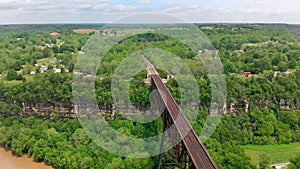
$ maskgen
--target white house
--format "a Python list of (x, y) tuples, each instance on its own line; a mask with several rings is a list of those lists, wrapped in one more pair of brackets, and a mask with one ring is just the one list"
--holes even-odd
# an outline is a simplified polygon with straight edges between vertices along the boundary
[(43, 73), (47, 71), (49, 69), (47, 68), (49, 67), (45, 66), (42, 65), (40, 69), (40, 72)]
[(62, 71), (62, 70), (57, 68), (53, 68), (53, 69), (55, 72), (56, 73), (61, 73)]
[(282, 169), (287, 167), (290, 163), (284, 163), (280, 164), (276, 164), (272, 165), (272, 168), (277, 169)]

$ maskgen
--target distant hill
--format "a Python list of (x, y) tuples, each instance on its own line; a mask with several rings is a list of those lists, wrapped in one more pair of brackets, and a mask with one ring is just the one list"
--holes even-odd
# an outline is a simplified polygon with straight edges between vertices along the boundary
[(300, 35), (300, 25), (284, 24), (256, 24), (259, 26), (264, 28), (273, 29), (279, 29), (286, 30), (290, 32), (298, 35), (299, 37)]
[[(66, 29), (97, 29), (101, 28), (104, 24), (94, 24), (90, 23), (92, 24), (20, 24), (4, 25), (0, 25), (0, 33), (15, 32), (45, 32), (61, 30)], [(258, 28), (277, 29), (286, 30), (290, 32), (299, 36), (300, 36), (300, 25), (288, 24), (269, 24), (259, 23), (255, 24), (249, 23), (250, 24), (226, 23), (206, 23), (208, 24), (202, 23), (196, 23), (194, 24), (200, 27), (205, 26), (213, 26), (222, 27), (226, 26), (235, 27), (248, 27), (246, 28), (253, 27)]]
[(98, 29), (104, 25), (105, 24), (20, 24), (21, 25), (17, 24), (13, 25), (0, 25), (0, 33), (11, 33), (16, 32), (14, 33), (23, 32), (45, 32), (61, 30), (66, 29)]

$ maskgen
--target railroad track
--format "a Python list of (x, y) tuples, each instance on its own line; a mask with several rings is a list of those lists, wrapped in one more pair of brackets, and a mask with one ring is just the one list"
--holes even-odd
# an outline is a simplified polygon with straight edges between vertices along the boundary
[(155, 69), (148, 60), (148, 73), (149, 71), (151, 77), (154, 84), (158, 90), (169, 114), (169, 115), (174, 123), (175, 127), (178, 132), (185, 147), (190, 157), (194, 167), (198, 169), (217, 169), (217, 165), (215, 163), (212, 159), (205, 147), (195, 132), (185, 116), (182, 112), (180, 108), (162, 81), (159, 75)]

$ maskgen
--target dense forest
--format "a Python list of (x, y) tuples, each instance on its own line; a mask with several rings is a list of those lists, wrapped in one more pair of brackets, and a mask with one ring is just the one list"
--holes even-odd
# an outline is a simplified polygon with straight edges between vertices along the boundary
[[(44, 161), (57, 168), (154, 168), (157, 163), (157, 157), (142, 159), (121, 158), (106, 151), (97, 146), (83, 130), (74, 113), (72, 95), (72, 81), (74, 65), (85, 44), (92, 34), (78, 34), (71, 29), (82, 28), (97, 29), (99, 25), (83, 25), (54, 26), (43, 30), (46, 26), (9, 26), (0, 27), (0, 70), (0, 145), (11, 149), (15, 154), (20, 156), (26, 153), (37, 161)], [(243, 150), (242, 145), (265, 145), (284, 144), (300, 142), (300, 49), (299, 36), (285, 30), (265, 28), (267, 26), (243, 25), (199, 25), (199, 29), (203, 31), (211, 41), (223, 63), (227, 84), (227, 97), (226, 110), (214, 134), (205, 144), (219, 168), (257, 168)], [(211, 89), (209, 79), (202, 63), (196, 59), (196, 53), (176, 40), (159, 35), (147, 34), (128, 38), (112, 48), (99, 67), (95, 84), (98, 107), (106, 114), (108, 122), (117, 130), (124, 132), (131, 136), (143, 138), (158, 134), (162, 127), (159, 121), (143, 125), (124, 119), (114, 108), (110, 92), (113, 72), (127, 55), (141, 49), (159, 48), (174, 53), (182, 58), (192, 70), (201, 89), (199, 114), (196, 122), (193, 126), (195, 131), (200, 135), (211, 103)], [(146, 77), (146, 71), (139, 73), (131, 82), (130, 99), (142, 112), (149, 107), (149, 99), (150, 87), (142, 82)], [(172, 77), (166, 84), (176, 101), (180, 102), (180, 88)], [(291, 162), (290, 168), (297, 168), (299, 161), (296, 156)], [(264, 163), (272, 163), (262, 161), (259, 167), (264, 168), (269, 167)], [(159, 72), (163, 77), (168, 75), (164, 72)]]

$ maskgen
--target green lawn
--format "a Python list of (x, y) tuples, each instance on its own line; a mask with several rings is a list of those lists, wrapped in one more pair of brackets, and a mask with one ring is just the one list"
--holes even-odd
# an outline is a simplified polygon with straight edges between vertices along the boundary
[(1, 81), (4, 85), (5, 86), (14, 86), (22, 83), (22, 81), (12, 80), (14, 81), (9, 81), (2, 79)]
[(23, 77), (25, 78), (27, 82), (33, 82), (35, 80), (34, 75), (24, 75)]
[(259, 155), (265, 152), (265, 153), (269, 154), (272, 159), (272, 163), (282, 163), (289, 162), (290, 159), (296, 157), (294, 156), (300, 155), (300, 141), (299, 143), (295, 143), (279, 145), (265, 145), (261, 146), (253, 145), (241, 146), (245, 151), (246, 154), (251, 157), (252, 160), (254, 164), (258, 164), (259, 162)]
[(54, 57), (50, 57), (48, 58), (38, 59), (37, 62), (38, 65), (45, 65), (45, 66), (49, 65), (49, 62), (52, 61), (53, 61)]

